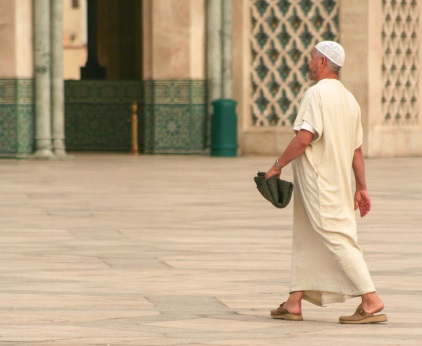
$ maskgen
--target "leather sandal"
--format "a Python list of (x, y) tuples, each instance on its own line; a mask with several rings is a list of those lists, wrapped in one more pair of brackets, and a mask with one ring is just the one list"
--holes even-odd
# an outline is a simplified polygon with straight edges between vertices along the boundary
[(302, 321), (303, 319), (302, 314), (295, 314), (288, 312), (285, 308), (284, 310), (283, 305), (286, 303), (282, 303), (277, 309), (271, 310), (271, 317), (275, 318), (276, 319), (290, 320), (293, 321)]
[(339, 323), (344, 324), (361, 324), (376, 323), (385, 322), (388, 320), (386, 314), (382, 314), (376, 315), (365, 312), (362, 307), (361, 303), (357, 308), (354, 314), (350, 316), (341, 316), (339, 319)]

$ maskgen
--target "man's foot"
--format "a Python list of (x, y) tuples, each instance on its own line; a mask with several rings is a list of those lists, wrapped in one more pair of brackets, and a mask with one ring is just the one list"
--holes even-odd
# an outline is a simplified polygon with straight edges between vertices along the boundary
[(361, 305), (365, 312), (372, 314), (373, 314), (377, 313), (383, 310), (384, 306), (384, 304), (381, 299), (377, 294), (376, 292), (372, 292), (362, 295), (362, 301)]
[(371, 313), (367, 313), (362, 307), (362, 304), (360, 304), (353, 315), (349, 316), (341, 316), (338, 321), (342, 324), (363, 324), (374, 323), (385, 322), (388, 320), (386, 314), (383, 314), (375, 315)]
[(284, 308), (283, 307), (285, 303), (282, 303), (277, 309), (271, 310), (271, 317), (275, 318), (276, 319), (290, 320), (293, 321), (302, 321), (303, 319), (302, 314), (300, 313), (291, 313), (289, 312)]

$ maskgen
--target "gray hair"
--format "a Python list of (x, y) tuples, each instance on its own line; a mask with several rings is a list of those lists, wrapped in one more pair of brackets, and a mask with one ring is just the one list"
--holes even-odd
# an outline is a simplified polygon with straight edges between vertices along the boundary
[(338, 75), (339, 75), (341, 68), (341, 66), (339, 66), (333, 62), (323, 54), (317, 50), (315, 50), (318, 57), (325, 57), (327, 62), (327, 66), (330, 71)]

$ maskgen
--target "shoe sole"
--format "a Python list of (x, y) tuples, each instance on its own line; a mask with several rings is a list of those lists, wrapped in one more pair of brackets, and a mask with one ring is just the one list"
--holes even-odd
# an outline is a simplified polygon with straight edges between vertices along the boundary
[(379, 315), (378, 315), (365, 318), (361, 320), (345, 320), (339, 319), (339, 322), (342, 324), (372, 324), (377, 323), (384, 322), (388, 321), (387, 315), (383, 314)]
[(303, 317), (298, 315), (290, 314), (276, 315), (270, 314), (272, 318), (276, 319), (280, 319), (294, 321), (303, 321)]

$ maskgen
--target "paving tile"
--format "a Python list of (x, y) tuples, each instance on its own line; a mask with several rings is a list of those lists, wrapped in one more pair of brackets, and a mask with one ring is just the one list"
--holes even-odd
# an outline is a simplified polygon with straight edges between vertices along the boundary
[[(263, 170), (273, 162), (273, 158), (258, 157), (214, 158), (202, 156), (134, 156), (123, 154), (92, 154), (76, 153), (70, 161), (53, 162), (0, 160), (0, 345), (184, 345), (244, 346), (293, 345), (422, 345), (422, 233), (420, 227), (422, 220), (422, 158), (366, 160), (368, 186), (374, 208), (366, 218), (358, 220), (359, 240), (376, 286), (385, 303), (389, 321), (383, 325), (347, 326), (338, 324), (338, 317), (353, 312), (360, 300), (354, 299), (322, 308), (303, 302), (304, 321), (297, 323), (270, 319), (269, 311), (284, 301), (289, 289), (291, 249), (292, 205), (282, 210), (275, 209), (259, 195), (252, 179), (257, 170)], [(286, 180), (292, 180), (292, 170), (288, 166), (282, 173)]]

